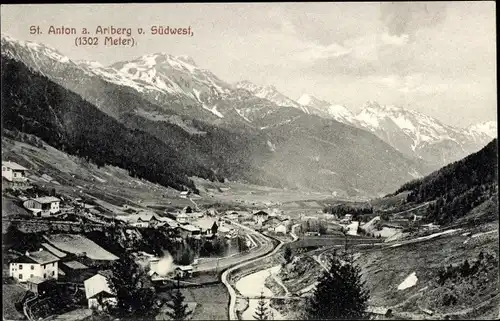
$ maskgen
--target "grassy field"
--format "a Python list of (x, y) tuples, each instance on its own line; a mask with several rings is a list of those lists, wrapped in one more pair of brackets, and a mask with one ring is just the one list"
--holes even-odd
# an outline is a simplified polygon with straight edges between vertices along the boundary
[[(181, 291), (185, 298), (185, 302), (196, 302), (197, 304), (192, 317), (193, 320), (227, 320), (228, 316), (228, 309), (229, 295), (225, 286), (221, 283), (217, 284), (200, 287), (184, 288)], [(165, 292), (159, 293), (159, 296), (170, 300), (170, 295), (171, 291), (167, 291)]]

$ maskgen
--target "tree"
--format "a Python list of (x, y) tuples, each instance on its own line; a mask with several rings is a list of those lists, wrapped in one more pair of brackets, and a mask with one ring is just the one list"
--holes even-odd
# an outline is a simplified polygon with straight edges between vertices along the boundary
[(214, 222), (211, 228), (212, 234), (215, 234), (213, 235), (217, 234), (218, 228), (218, 226), (216, 222)]
[(287, 245), (284, 251), (284, 257), (285, 261), (287, 264), (291, 262), (292, 256), (292, 251), (290, 247), (288, 246)]
[(110, 275), (108, 279), (110, 288), (116, 293), (117, 299), (117, 305), (111, 310), (112, 314), (118, 316), (139, 317), (143, 318), (155, 315), (154, 303), (156, 294), (153, 288), (145, 288), (144, 284), (148, 278), (145, 272), (131, 257), (125, 255), (117, 261), (113, 263)]
[(173, 297), (172, 301), (166, 303), (166, 306), (170, 308), (173, 311), (167, 311), (166, 314), (172, 319), (177, 321), (186, 320), (191, 314), (193, 312), (188, 310), (188, 305), (184, 303), (185, 298), (184, 297), (180, 290), (180, 278), (181, 277), (177, 276), (177, 289), (175, 294)]
[(328, 234), (327, 233), (327, 229), (328, 231), (326, 224), (323, 222), (318, 222), (318, 232), (322, 235)]
[(365, 288), (365, 284), (361, 279), (361, 269), (353, 264), (351, 256), (347, 256), (345, 262), (341, 262), (334, 252), (330, 260), (330, 267), (329, 271), (325, 271), (321, 277), (313, 295), (308, 301), (306, 308), (306, 318), (311, 319), (363, 319), (367, 318), (366, 310), (369, 293)]
[(263, 292), (264, 291), (261, 291), (261, 295), (259, 297), (258, 305), (257, 305), (255, 313), (253, 316), (256, 320), (268, 320), (269, 318), (269, 312), (268, 308), (266, 304), (265, 298)]

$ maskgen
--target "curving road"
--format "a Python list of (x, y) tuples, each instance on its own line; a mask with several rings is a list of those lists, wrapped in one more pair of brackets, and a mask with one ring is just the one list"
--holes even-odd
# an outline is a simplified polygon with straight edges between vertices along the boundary
[[(292, 226), (292, 230), (290, 234), (292, 236), (293, 240), (287, 243), (280, 241), (277, 247), (269, 253), (248, 261), (239, 264), (226, 270), (222, 275), (222, 282), (227, 288), (230, 295), (229, 310), (228, 309), (229, 316), (229, 320), (238, 320), (235, 309), (237, 296), (236, 292), (228, 280), (228, 276), (235, 270), (250, 264), (257, 261), (270, 257), (275, 254), (286, 244), (297, 241), (299, 239), (295, 233), (296, 226), (297, 228), (301, 224), (296, 224)], [(252, 229), (245, 227), (246, 229), (250, 230), (254, 233), (256, 233), (265, 238), (272, 244), (269, 239), (269, 238), (263, 235)]]
[(245, 230), (254, 237), (257, 244), (257, 248), (251, 250), (246, 252), (233, 254), (233, 255), (214, 260), (211, 260), (199, 263), (193, 267), (195, 272), (201, 272), (213, 270), (221, 270), (229, 267), (239, 263), (244, 260), (246, 261), (252, 259), (257, 258), (268, 253), (273, 249), (273, 245), (269, 238), (250, 228), (235, 222), (232, 222), (232, 224), (241, 228)]

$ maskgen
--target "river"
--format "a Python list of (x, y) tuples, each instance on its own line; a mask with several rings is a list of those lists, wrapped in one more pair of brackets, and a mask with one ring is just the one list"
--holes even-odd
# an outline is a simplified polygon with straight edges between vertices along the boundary
[[(273, 267), (256, 272), (246, 276), (237, 281), (235, 285), (236, 289), (244, 296), (254, 297), (260, 295), (262, 290), (265, 297), (273, 296), (273, 292), (265, 286), (265, 281), (267, 277), (269, 277), (270, 273), (275, 274), (279, 273), (281, 266), (278, 265)], [(256, 320), (253, 316), (258, 305), (258, 299), (249, 299), (249, 305), (247, 309), (242, 313), (242, 320)], [(272, 317), (269, 319), (280, 320), (284, 320), (284, 318), (278, 311), (274, 309), (269, 307), (270, 300), (266, 299), (267, 305), (272, 313)]]

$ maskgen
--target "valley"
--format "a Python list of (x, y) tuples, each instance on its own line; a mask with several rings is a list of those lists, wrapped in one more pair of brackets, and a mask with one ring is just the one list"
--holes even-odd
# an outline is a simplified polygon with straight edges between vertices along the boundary
[(44, 44), (1, 35), (2, 89), (2, 227), (4, 320), (127, 320), (131, 319), (188, 320), (306, 319), (321, 316), (376, 319), (482, 319), (498, 317), (500, 303), (498, 272), (498, 148), (496, 122), (483, 122), (461, 129), (415, 110), (368, 100), (356, 114), (345, 106), (306, 94), (294, 101), (271, 84), (262, 86), (246, 80), (232, 83), (197, 65), (192, 57), (157, 51), (103, 66), (97, 61), (75, 60)]

